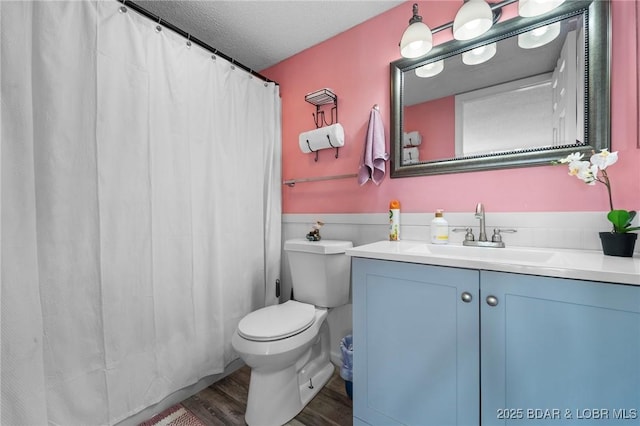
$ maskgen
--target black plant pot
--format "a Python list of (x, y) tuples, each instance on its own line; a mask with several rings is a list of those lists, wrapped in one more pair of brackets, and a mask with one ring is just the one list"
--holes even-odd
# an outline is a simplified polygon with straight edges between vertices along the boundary
[(601, 241), (604, 255), (624, 257), (632, 257), (636, 241), (638, 235), (635, 233), (623, 233), (601, 232), (599, 234)]

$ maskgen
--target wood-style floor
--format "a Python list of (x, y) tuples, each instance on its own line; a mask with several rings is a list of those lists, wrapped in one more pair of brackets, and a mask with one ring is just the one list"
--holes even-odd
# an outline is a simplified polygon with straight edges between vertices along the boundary
[[(181, 403), (209, 426), (246, 425), (244, 418), (250, 375), (250, 369), (245, 366)], [(286, 425), (291, 426), (345, 426), (352, 425), (352, 402), (346, 394), (343, 379), (339, 376), (337, 367), (333, 375), (327, 384), (297, 416)]]

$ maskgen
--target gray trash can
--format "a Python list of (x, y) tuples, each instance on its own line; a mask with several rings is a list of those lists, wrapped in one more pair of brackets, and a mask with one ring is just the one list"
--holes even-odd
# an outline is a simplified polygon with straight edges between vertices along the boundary
[(342, 366), (340, 370), (340, 375), (345, 381), (345, 388), (346, 392), (350, 399), (354, 398), (352, 392), (353, 370), (353, 339), (352, 335), (346, 335), (340, 342), (340, 348), (342, 356)]

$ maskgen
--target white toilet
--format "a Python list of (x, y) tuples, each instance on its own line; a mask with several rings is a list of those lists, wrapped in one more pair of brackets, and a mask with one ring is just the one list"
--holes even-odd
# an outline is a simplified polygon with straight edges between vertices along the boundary
[(348, 303), (350, 283), (350, 258), (343, 253), (353, 246), (352, 242), (335, 240), (308, 241), (304, 238), (285, 241), (284, 249), (288, 256), (295, 301), (291, 300), (279, 305), (269, 306), (250, 313), (241, 320), (232, 338), (232, 346), (248, 366), (252, 368), (245, 418), (248, 425), (282, 425), (295, 417), (326, 383), (332, 375), (334, 368), (330, 361), (329, 329), (326, 321), (328, 309)]

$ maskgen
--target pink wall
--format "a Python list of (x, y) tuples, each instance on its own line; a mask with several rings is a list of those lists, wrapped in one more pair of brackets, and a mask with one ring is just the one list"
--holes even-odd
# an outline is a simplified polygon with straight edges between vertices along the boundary
[(422, 143), (418, 146), (420, 154), (420, 161), (439, 160), (455, 157), (455, 96), (446, 97), (418, 104), (405, 108), (404, 120), (406, 132), (418, 131), (422, 138)]
[[(390, 108), (389, 63), (399, 58), (398, 43), (411, 15), (411, 2), (408, 2), (260, 72), (280, 83), (283, 109), (282, 129), (283, 141), (283, 179), (316, 177), (356, 173), (360, 164), (370, 110), (377, 103), (385, 122), (388, 145)], [(452, 212), (469, 212), (480, 200), (492, 212), (593, 211), (608, 211), (607, 193), (603, 185), (589, 186), (567, 175), (565, 166), (542, 166), (516, 169), (394, 179), (387, 175), (379, 187), (370, 182), (361, 187), (355, 179), (302, 183), (292, 188), (283, 185), (283, 213), (370, 213), (387, 211), (390, 199), (400, 199), (403, 212), (433, 212), (437, 207)], [(640, 150), (638, 146), (638, 130), (635, 1), (612, 0), (612, 146), (620, 155), (620, 161), (608, 172), (613, 182), (614, 205), (619, 208), (640, 210)], [(304, 100), (304, 94), (325, 87), (332, 88), (339, 97), (339, 121), (345, 129), (345, 147), (340, 150), (340, 158), (335, 159), (332, 151), (322, 150), (317, 163), (313, 161), (313, 155), (301, 153), (298, 147), (298, 133), (314, 128), (312, 117), (315, 108)], [(453, 19), (460, 2), (436, 0), (418, 1), (423, 20), (432, 28)], [(450, 39), (450, 30), (434, 35), (434, 44)]]

